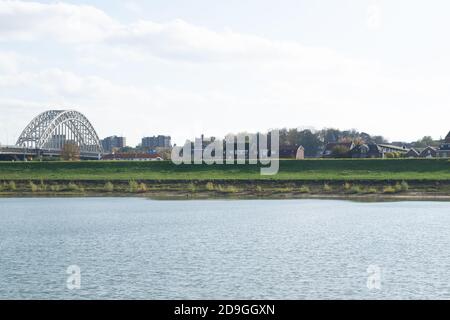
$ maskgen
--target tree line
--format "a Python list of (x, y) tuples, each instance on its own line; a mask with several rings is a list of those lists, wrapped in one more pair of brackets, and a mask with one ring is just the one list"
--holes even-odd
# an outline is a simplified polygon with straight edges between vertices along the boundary
[(378, 135), (372, 135), (352, 129), (353, 130), (341, 130), (329, 128), (325, 128), (320, 130), (302, 129), (296, 129), (294, 128), (290, 129), (284, 128), (279, 131), (280, 137), (280, 148), (293, 148), (301, 146), (305, 147), (305, 156), (309, 156), (312, 157), (317, 155), (328, 143), (339, 142), (375, 143), (385, 143), (389, 142), (382, 136)]

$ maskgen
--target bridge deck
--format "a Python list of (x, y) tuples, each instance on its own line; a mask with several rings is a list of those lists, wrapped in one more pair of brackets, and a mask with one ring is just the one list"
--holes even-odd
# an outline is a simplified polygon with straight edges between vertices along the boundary
[[(0, 149), (0, 154), (4, 157), (10, 157), (15, 158), (19, 160), (18, 157), (24, 157), (51, 156), (55, 157), (61, 155), (61, 150), (55, 149), (29, 149), (24, 147), (10, 146), (2, 146)], [(90, 152), (80, 152), (80, 158), (85, 159), (100, 159), (101, 154)]]

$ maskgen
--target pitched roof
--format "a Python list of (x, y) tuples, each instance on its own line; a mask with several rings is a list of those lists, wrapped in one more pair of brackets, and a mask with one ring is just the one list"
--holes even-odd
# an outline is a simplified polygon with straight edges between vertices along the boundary
[(449, 132), (446, 137), (445, 139), (445, 143), (450, 143), (450, 132)]
[(411, 148), (407, 153), (407, 155), (413, 155), (411, 154), (418, 156), (420, 155), (420, 152), (413, 148)]
[(427, 147), (422, 151), (420, 155), (421, 157), (425, 157), (429, 155), (433, 155), (436, 154), (437, 149), (433, 147), (429, 146)]
[(331, 142), (333, 143), (328, 143), (325, 148), (325, 150), (327, 150), (332, 151), (335, 147), (340, 146), (347, 147), (345, 148), (351, 149), (353, 145), (353, 142)]
[(388, 148), (393, 150), (402, 151), (406, 151), (406, 149), (405, 148), (394, 145), (386, 144), (379, 144), (380, 147), (384, 148)]
[(369, 150), (369, 152), (379, 152), (381, 151), (381, 147), (378, 145), (374, 143), (370, 143), (368, 144)]

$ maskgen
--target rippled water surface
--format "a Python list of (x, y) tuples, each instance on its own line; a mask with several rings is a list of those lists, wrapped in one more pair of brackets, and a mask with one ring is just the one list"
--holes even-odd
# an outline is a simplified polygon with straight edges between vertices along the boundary
[[(285, 299), (433, 298), (450, 299), (450, 202), (405, 202), (363, 203), (321, 200), (302, 200), (156, 201), (134, 198), (94, 198), (38, 199), (0, 199), (0, 299), (26, 298), (61, 299), (258, 299), (262, 298)], [(69, 290), (66, 284), (67, 277), (66, 270), (72, 264), (81, 268), (81, 289)], [(368, 266), (380, 267), (381, 289), (368, 290)]]

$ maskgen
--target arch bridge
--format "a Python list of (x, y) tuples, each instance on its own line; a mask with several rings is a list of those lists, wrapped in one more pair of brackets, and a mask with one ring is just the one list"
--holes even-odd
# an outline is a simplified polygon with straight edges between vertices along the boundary
[(60, 155), (66, 143), (78, 145), (81, 158), (99, 158), (103, 153), (103, 149), (99, 138), (94, 128), (87, 118), (79, 112), (72, 110), (50, 110), (40, 114), (31, 121), (23, 131), (17, 141), (16, 146), (22, 150), (32, 150), (41, 155)]

